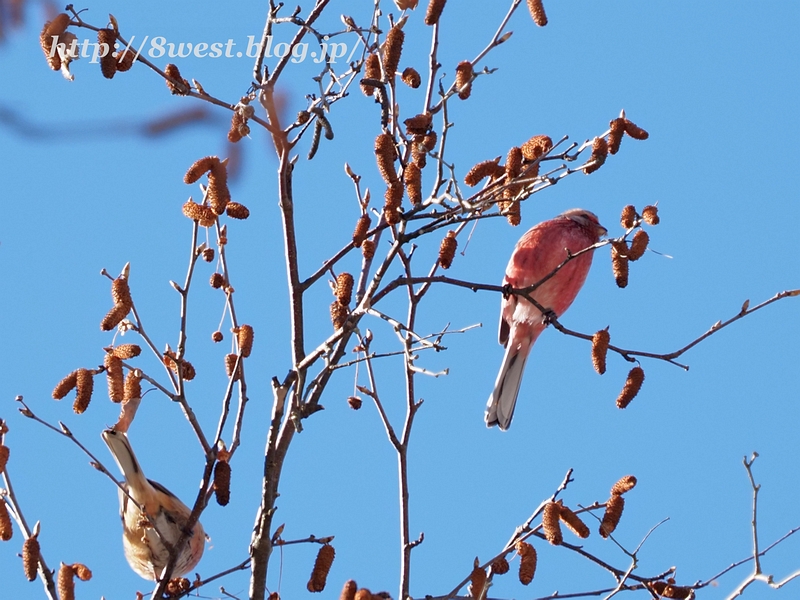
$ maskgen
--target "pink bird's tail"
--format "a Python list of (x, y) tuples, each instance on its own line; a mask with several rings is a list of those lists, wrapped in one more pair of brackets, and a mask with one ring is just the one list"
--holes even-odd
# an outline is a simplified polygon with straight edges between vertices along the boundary
[(530, 350), (530, 344), (521, 346), (508, 342), (494, 389), (488, 401), (485, 413), (485, 420), (487, 427), (498, 425), (501, 430), (506, 431), (510, 425), (513, 415), (525, 366)]

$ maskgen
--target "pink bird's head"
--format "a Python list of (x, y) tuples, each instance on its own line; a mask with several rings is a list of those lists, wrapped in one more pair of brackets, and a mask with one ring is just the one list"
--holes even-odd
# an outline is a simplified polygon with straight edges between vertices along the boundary
[(559, 215), (573, 221), (585, 229), (590, 236), (597, 241), (603, 236), (607, 234), (607, 229), (600, 224), (597, 216), (593, 213), (584, 209), (571, 209)]

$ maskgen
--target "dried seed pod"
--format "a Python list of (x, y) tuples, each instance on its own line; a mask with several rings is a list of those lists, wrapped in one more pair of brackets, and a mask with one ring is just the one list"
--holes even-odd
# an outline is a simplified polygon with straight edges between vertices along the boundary
[(393, 139), (390, 133), (383, 132), (375, 138), (375, 151), (378, 169), (384, 181), (388, 184), (398, 180), (397, 173), (395, 169), (394, 162), (396, 158), (396, 153)]
[(124, 306), (129, 308), (132, 307), (132, 300), (127, 277), (121, 276), (112, 281), (111, 293), (114, 304)]
[(523, 155), (526, 160), (532, 161), (540, 157), (551, 150), (553, 146), (552, 140), (549, 136), (543, 135), (537, 135), (532, 137), (521, 146), (521, 148)]
[[(411, 148), (411, 162), (416, 165), (419, 169), (423, 169), (427, 163), (427, 151), (423, 144), (419, 143), (412, 143)], [(418, 138), (422, 136), (416, 136)]]
[(82, 414), (86, 409), (90, 402), (93, 389), (93, 375), (91, 371), (82, 368), (77, 370), (76, 390), (76, 398), (73, 405), (73, 409), (76, 414)]
[(230, 193), (227, 184), (227, 170), (225, 164), (221, 162), (213, 166), (208, 175), (208, 187), (206, 196), (210, 206), (216, 215), (222, 215), (231, 199)]
[(505, 214), (507, 218), (508, 223), (513, 226), (518, 226), (521, 221), (521, 215), (520, 213), (521, 209), (520, 202), (516, 200), (510, 202), (505, 210)]
[(139, 345), (130, 343), (131, 344), (121, 344), (111, 349), (112, 356), (122, 359), (130, 359), (139, 356), (141, 353), (141, 348)]
[(212, 288), (217, 289), (221, 288), (225, 284), (224, 277), (221, 273), (216, 272), (211, 275), (210, 280), (210, 284)]
[(632, 205), (626, 205), (622, 210), (620, 218), (620, 223), (623, 228), (628, 229), (634, 227), (636, 220), (637, 215), (635, 207)]
[(202, 251), (202, 256), (205, 262), (209, 262), (209, 263), (213, 261), (215, 257), (215, 252), (213, 248), (207, 248)]
[(449, 269), (452, 263), (457, 247), (456, 233), (453, 231), (448, 231), (447, 236), (441, 241), (438, 259), (439, 265), (444, 269)]
[(413, 89), (417, 89), (421, 84), (421, 77), (419, 73), (412, 67), (407, 67), (402, 73), (401, 80), (407, 85)]
[(618, 408), (622, 409), (626, 408), (639, 392), (644, 380), (644, 373), (642, 368), (638, 366), (631, 369), (629, 373), (623, 389), (617, 399), (616, 404)]
[(459, 99), (466, 100), (471, 95), (472, 81), (474, 72), (472, 63), (469, 61), (462, 61), (456, 66), (455, 87), (458, 92)]
[(481, 566), (477, 557), (474, 562), (474, 566), (470, 576), (470, 581), (469, 592), (470, 596), (476, 600), (480, 600), (484, 595), (484, 591), (487, 581), (487, 573)]
[(612, 495), (606, 504), (606, 508), (600, 525), (599, 532), (603, 538), (607, 538), (616, 528), (621, 518), (624, 507), (624, 500), (622, 496), (618, 495)]
[(625, 131), (625, 120), (622, 118), (617, 118), (610, 121), (610, 131), (608, 141), (609, 150), (610, 154), (616, 154), (619, 150), (622, 138)]
[(413, 206), (418, 206), (422, 201), (422, 193), (421, 170), (415, 163), (411, 162), (406, 167), (403, 173), (403, 179), (408, 196)]
[(544, 506), (542, 517), (542, 523), (544, 535), (549, 543), (553, 545), (560, 545), (563, 541), (563, 537), (559, 522), (560, 510), (560, 505), (554, 502), (550, 502)]
[(339, 600), (355, 600), (357, 589), (357, 583), (352, 579), (345, 582)]
[(639, 127), (628, 119), (624, 119), (624, 130), (626, 134), (635, 139), (640, 140), (645, 140), (649, 138), (649, 133), (645, 130)]
[(507, 182), (509, 182), (519, 176), (522, 170), (523, 153), (520, 147), (512, 147), (509, 151), (506, 158), (505, 171)]
[(23, 545), (22, 557), (24, 573), (28, 581), (33, 581), (36, 579), (40, 556), (40, 545), (36, 535), (33, 535), (26, 539)]
[(660, 220), (657, 207), (653, 205), (648, 205), (643, 208), (642, 213), (642, 217), (645, 222), (650, 225), (655, 225), (659, 224)]
[(126, 317), (131, 308), (123, 305), (115, 305), (105, 316), (102, 320), (100, 326), (102, 331), (111, 331)]
[(0, 444), (0, 474), (4, 471), (8, 462), (10, 451), (9, 447), (4, 445)]
[(361, 215), (357, 221), (352, 238), (354, 247), (361, 247), (363, 242), (365, 241), (367, 232), (371, 224), (371, 218), (367, 213)]
[(631, 261), (636, 261), (643, 256), (648, 246), (649, 240), (649, 235), (643, 230), (641, 229), (637, 231), (627, 252), (628, 259)]
[(471, 187), (475, 186), (486, 177), (490, 177), (494, 178), (503, 176), (505, 173), (505, 168), (499, 165), (499, 157), (492, 160), (483, 161), (473, 166), (464, 178), (465, 183)]
[[(370, 54), (366, 57), (365, 64), (365, 79), (381, 80), (381, 72), (380, 59), (377, 54)], [(375, 86), (369, 84), (361, 83), (360, 86), (363, 93), (368, 96), (373, 96), (375, 90)]]
[(346, 306), (350, 303), (352, 296), (352, 292), (354, 281), (353, 276), (345, 271), (337, 277), (334, 294), (340, 303)]
[(247, 127), (246, 123), (246, 119), (244, 119), (240, 112), (234, 110), (232, 115), (231, 124), (227, 136), (228, 141), (232, 143), (237, 143), (243, 138), (242, 126)]
[[(167, 86), (173, 95), (188, 95), (190, 88), (188, 81), (182, 77), (180, 72), (177, 66), (173, 64), (167, 64), (164, 71), (167, 77), (165, 81)], [(175, 80), (180, 83), (176, 83), (172, 80)]]
[(192, 184), (199, 180), (204, 175), (221, 162), (217, 156), (206, 156), (194, 162), (187, 171), (184, 177), (184, 182), (187, 184)]
[(212, 335), (212, 341), (216, 343), (221, 342), (224, 338), (224, 337), (221, 331), (214, 331)]
[(62, 563), (59, 570), (58, 577), (58, 584), (59, 600), (75, 600), (75, 595), (74, 572), (71, 566)]
[(562, 504), (560, 504), (559, 518), (575, 535), (581, 538), (586, 538), (590, 535), (590, 530), (577, 514), (576, 514), (568, 507)]
[(363, 402), (361, 398), (356, 396), (351, 396), (347, 398), (348, 405), (354, 410), (359, 410), (362, 406)]
[(105, 28), (97, 31), (97, 38), (101, 55), (99, 60), (102, 74), (106, 79), (112, 79), (116, 73), (117, 69), (117, 61), (113, 54), (116, 37), (116, 33), (113, 29)]
[(341, 329), (345, 323), (349, 312), (347, 307), (343, 305), (336, 299), (330, 306), (330, 313), (333, 326), (335, 330)]
[(236, 372), (234, 375), (234, 370), (236, 367), (238, 359), (238, 355), (234, 354), (227, 354), (225, 357), (225, 363), (226, 373), (229, 378), (233, 375), (233, 381), (239, 380), (241, 373), (241, 369), (236, 370)]
[(608, 144), (604, 137), (596, 137), (592, 146), (592, 152), (590, 158), (591, 164), (583, 169), (585, 174), (587, 175), (596, 171), (604, 164), (608, 154)]
[(507, 560), (504, 556), (500, 556), (494, 560), (491, 564), (491, 570), (494, 575), (502, 575), (508, 573), (510, 569), (510, 566)]
[(141, 389), (141, 381), (142, 377), (141, 372), (137, 369), (129, 370), (125, 379), (124, 387), (123, 400), (126, 402), (136, 398), (141, 398), (142, 394)]
[(236, 332), (238, 345), (241, 356), (245, 358), (249, 357), (252, 349), (254, 334), (253, 327), (247, 324), (243, 324), (237, 328)]
[(190, 198), (182, 207), (183, 214), (187, 217), (197, 222), (202, 227), (209, 227), (213, 226), (216, 218), (216, 216), (211, 208), (205, 205), (197, 204)]
[(627, 247), (625, 243), (614, 242), (612, 245), (611, 255), (612, 261), (612, 268), (616, 283), (620, 288), (624, 288), (628, 285), (629, 266), (627, 254)]
[(9, 512), (5, 500), (0, 496), (0, 540), (5, 541), (9, 541), (13, 536), (13, 529)]
[(371, 260), (374, 256), (376, 248), (376, 244), (374, 240), (368, 239), (363, 242), (361, 246), (364, 259)]
[(79, 563), (75, 563), (70, 566), (79, 580), (84, 581), (88, 581), (92, 578), (92, 573), (90, 569), (83, 564)]
[(227, 461), (217, 461), (214, 468), (214, 479), (213, 486), (216, 500), (219, 505), (226, 506), (230, 500), (230, 489), (231, 467)]
[(402, 208), (401, 206), (404, 188), (401, 182), (395, 181), (388, 185), (385, 195), (385, 202), (383, 212), (386, 222), (391, 225), (399, 223), (402, 215)]
[(528, 8), (533, 20), (537, 26), (544, 27), (548, 23), (542, 2), (542, 0), (527, 0)]
[(131, 69), (136, 59), (136, 53), (129, 49), (124, 49), (119, 52), (114, 53), (114, 57), (116, 62), (116, 70), (119, 72), (125, 72)]
[(621, 495), (629, 491), (635, 487), (637, 483), (637, 478), (632, 475), (626, 475), (619, 480), (612, 486), (611, 491), (611, 495)]
[(104, 358), (104, 364), (106, 371), (109, 398), (113, 402), (118, 403), (122, 401), (124, 397), (124, 378), (122, 364), (122, 360), (112, 354), (106, 354)]
[(425, 112), (414, 116), (404, 120), (407, 135), (412, 136), (423, 136), (428, 133), (432, 125), (432, 113)]
[(524, 585), (528, 585), (533, 579), (535, 574), (537, 563), (537, 554), (535, 548), (530, 544), (520, 540), (516, 545), (516, 553), (520, 556), (519, 575), (520, 582)]
[(427, 9), (424, 21), (426, 25), (432, 26), (438, 23), (446, 2), (446, 0), (430, 0)]
[(307, 587), (309, 592), (320, 592), (324, 590), (328, 574), (335, 556), (335, 550), (330, 544), (323, 544), (319, 550), (315, 562)]
[(227, 203), (226, 212), (229, 217), (241, 220), (245, 220), (249, 217), (250, 213), (249, 209), (241, 203), (231, 201)]
[(401, 28), (396, 25), (390, 29), (386, 37), (383, 49), (383, 66), (385, 70), (383, 80), (387, 82), (393, 81), (398, 68), (403, 46), (405, 34)]
[(594, 368), (598, 374), (604, 374), (606, 370), (606, 357), (610, 339), (608, 327), (598, 331), (593, 335), (592, 342), (592, 361)]
[(192, 586), (191, 582), (187, 579), (182, 577), (177, 577), (169, 580), (166, 587), (166, 597), (170, 598), (174, 597), (176, 598), (191, 590)]
[(63, 399), (77, 384), (77, 378), (78, 370), (75, 370), (61, 380), (55, 387), (52, 393), (52, 397), (57, 400)]
[(422, 145), (429, 151), (433, 151), (435, 149), (437, 142), (437, 134), (435, 131), (431, 131), (425, 135), (422, 141)]

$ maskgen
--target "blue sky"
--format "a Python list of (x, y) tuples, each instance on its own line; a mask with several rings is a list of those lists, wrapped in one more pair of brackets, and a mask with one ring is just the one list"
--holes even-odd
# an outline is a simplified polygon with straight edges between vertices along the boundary
[[(658, 203), (662, 222), (649, 230), (653, 250), (632, 267), (629, 287), (620, 291), (612, 280), (608, 250), (597, 251), (587, 283), (562, 323), (587, 334), (609, 325), (613, 344), (659, 353), (677, 349), (741, 308), (799, 286), (797, 137), (799, 6), (782, 2), (725, 4), (580, 1), (546, 4), (550, 25), (535, 28), (523, 5), (508, 25), (515, 35), (482, 63), (498, 71), (477, 81), (470, 100), (452, 102), (449, 158), (461, 178), (471, 166), (541, 133), (581, 142), (603, 132), (621, 109), (651, 134), (646, 143), (625, 139), (621, 151), (592, 176), (577, 174), (524, 203), (522, 225), (515, 230), (499, 219), (482, 221), (448, 274), (482, 283), (499, 283), (512, 247), (527, 228), (572, 207), (588, 208), (617, 236), (620, 208)], [(761, 539), (767, 544), (799, 524), (798, 439), (799, 299), (789, 297), (733, 325), (684, 355), (689, 372), (660, 362), (642, 361), (647, 378), (640, 394), (625, 412), (613, 405), (630, 365), (613, 356), (602, 378), (592, 371), (588, 343), (547, 330), (533, 348), (512, 429), (486, 430), (481, 416), (503, 354), (496, 332), (499, 299), (495, 294), (438, 287), (429, 296), (419, 330), (484, 326), (446, 339), (447, 352), (420, 356), (421, 366), (450, 375), (418, 380), (418, 395), (426, 400), (417, 417), (411, 444), (412, 533), (425, 532), (425, 542), (413, 552), (412, 595), (444, 594), (469, 573), (475, 555), (487, 560), (573, 467), (575, 480), (563, 498), (571, 506), (605, 500), (612, 483), (629, 472), (638, 477), (617, 536), (632, 549), (653, 525), (668, 517), (640, 552), (639, 575), (653, 575), (676, 565), (680, 584), (707, 578), (750, 553), (751, 492), (741, 458), (757, 450)], [(198, 189), (181, 181), (186, 168), (200, 156), (227, 153), (228, 115), (217, 110), (206, 124), (151, 139), (130, 132), (138, 123), (201, 104), (169, 94), (162, 80), (140, 65), (108, 82), (85, 58), (74, 65), (74, 83), (47, 69), (36, 41), (44, 15), (38, 4), (27, 7), (25, 26), (0, 46), (0, 107), (46, 133), (28, 137), (5, 122), (0, 130), (5, 186), (0, 234), (1, 417), (8, 421), (9, 471), (27, 520), (42, 522), (41, 544), (48, 564), (85, 562), (96, 576), (78, 587), (79, 597), (129, 598), (150, 588), (123, 563), (115, 490), (74, 445), (17, 414), (13, 398), (20, 393), (41, 418), (63, 422), (112, 467), (99, 433), (118, 416), (99, 379), (91, 408), (81, 417), (49, 396), (55, 383), (74, 368), (99, 364), (112, 337), (97, 327), (111, 303), (102, 267), (115, 274), (129, 261), (134, 299), (157, 346), (177, 343), (178, 297), (167, 282), (184, 278), (192, 227), (179, 208)], [(349, 410), (354, 372), (336, 374), (322, 403), (327, 408), (306, 421), (287, 458), (276, 523), (286, 523), (286, 539), (334, 535), (337, 555), (324, 597), (333, 597), (349, 577), (374, 590), (397, 591), (396, 461), (373, 406)], [(231, 223), (229, 253), (239, 318), (257, 332), (248, 375), (250, 401), (241, 447), (234, 458), (232, 502), (226, 509), (211, 503), (202, 520), (212, 540), (198, 571), (208, 576), (244, 560), (259, 497), (261, 461), (271, 403), (269, 381), (290, 368), (285, 278), (275, 184), (276, 162), (265, 133), (255, 128), (241, 146), (241, 175), (231, 185), (233, 197), (251, 208), (250, 220)], [(301, 142), (295, 180), (302, 273), (309, 274), (349, 239), (358, 212), (343, 163), (348, 162), (378, 199), (383, 191), (371, 146), (380, 126), (377, 106), (355, 89), (329, 116), (337, 137), (306, 162), (308, 141)], [(124, 34), (196, 42), (245, 42), (263, 30), (264, 3), (245, 2), (220, 10), (218, 3), (104, 2), (89, 3), (84, 19), (101, 27), (113, 12)], [(203, 466), (199, 448), (177, 407), (154, 392), (146, 397), (130, 435), (146, 473), (189, 502)], [(222, 362), (230, 338), (216, 346), (209, 340), (222, 314), (222, 297), (203, 284), (213, 267), (201, 263), (190, 315), (188, 357), (199, 370), (189, 398), (205, 428), (214, 430), (224, 385)], [(539, 573), (527, 589), (512, 574), (496, 579), (492, 597), (537, 597), (614, 585), (608, 574), (569, 553), (540, 543)], [(478, 55), (504, 16), (508, 2), (450, 1), (443, 16), (440, 60), (448, 78), (459, 61)], [(251, 58), (176, 60), (184, 76), (197, 78), (209, 92), (235, 103), (251, 82)], [(303, 596), (316, 548), (289, 545), (272, 560), (269, 585), (287, 597)], [(18, 562), (21, 538), (17, 530), (13, 541), (0, 544), (0, 564), (8, 597), (40, 597), (41, 588), (25, 580)], [(304, 62), (285, 74), (282, 89), (290, 115), (304, 108), (317, 66)], [(404, 411), (399, 361), (387, 360), (379, 365), (379, 386), (390, 416), (398, 426)], [(414, 65), (423, 73), (430, 41), (421, 7), (411, 17), (401, 66)], [(324, 282), (307, 300), (309, 348), (328, 336), (330, 295)], [(799, 541), (792, 538), (765, 558), (764, 569), (778, 578), (796, 569)], [(373, 2), (332, 3), (323, 23), (336, 30), (342, 11), (363, 22)], [(586, 548), (623, 569), (629, 562), (615, 546), (593, 534)], [(703, 598), (724, 598), (747, 573), (747, 566), (701, 592)], [(422, 106), (422, 91), (401, 91), (401, 113), (411, 117)], [(373, 321), (376, 348), (398, 349), (392, 330)], [(796, 582), (779, 591), (750, 589), (751, 598), (796, 598)], [(246, 596), (247, 572), (221, 582), (231, 594)], [(418, 261), (433, 260), (440, 238), (421, 243)], [(353, 256), (341, 268), (356, 272), (360, 263)], [(219, 597), (212, 584), (202, 594)], [(156, 371), (149, 356), (140, 365)]]

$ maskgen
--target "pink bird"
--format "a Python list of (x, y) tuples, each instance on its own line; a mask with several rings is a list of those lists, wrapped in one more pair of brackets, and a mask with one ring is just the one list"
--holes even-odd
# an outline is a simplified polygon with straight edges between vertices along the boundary
[[(568, 257), (594, 245), (607, 231), (592, 212), (580, 209), (571, 209), (551, 220), (540, 223), (525, 233), (516, 245), (506, 270), (503, 284), (519, 289), (533, 285), (550, 274)], [(504, 431), (510, 426), (526, 361), (534, 343), (546, 326), (543, 313), (524, 298), (516, 295), (510, 295), (502, 300), (499, 333), (499, 341), (506, 349), (502, 364), (485, 412), (485, 420), (488, 427), (497, 425)], [(573, 302), (584, 283), (592, 262), (593, 251), (588, 251), (571, 260), (530, 294), (542, 307), (560, 317)]]

